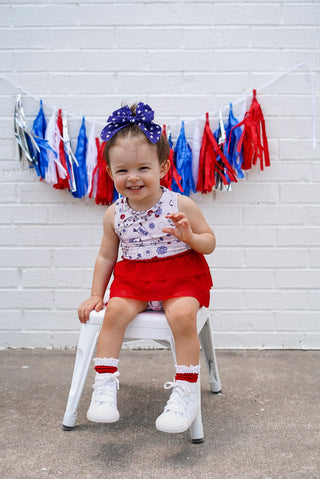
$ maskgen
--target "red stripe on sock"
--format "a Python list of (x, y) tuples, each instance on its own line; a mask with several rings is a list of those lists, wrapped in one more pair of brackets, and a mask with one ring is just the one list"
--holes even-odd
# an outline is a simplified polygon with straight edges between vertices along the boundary
[(95, 370), (100, 374), (105, 373), (113, 373), (117, 371), (117, 367), (109, 366), (95, 366)]
[(193, 383), (197, 382), (198, 378), (198, 374), (196, 373), (177, 373), (175, 377), (175, 380), (180, 380), (189, 382)]

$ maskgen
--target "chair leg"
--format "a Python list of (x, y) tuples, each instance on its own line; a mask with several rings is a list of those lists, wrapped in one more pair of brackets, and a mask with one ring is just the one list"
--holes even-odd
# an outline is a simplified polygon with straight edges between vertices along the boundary
[(197, 384), (198, 382), (198, 391), (199, 411), (195, 419), (191, 425), (190, 427), (190, 431), (191, 439), (193, 443), (203, 443), (204, 441), (204, 433), (202, 420), (201, 405), (201, 388), (200, 375), (199, 373)]
[(217, 394), (221, 392), (221, 384), (219, 376), (216, 358), (214, 345), (212, 328), (210, 319), (208, 318), (202, 329), (199, 334), (199, 337), (202, 349), (205, 355), (206, 362), (210, 378), (210, 388), (212, 392)]
[(75, 424), (77, 416), (77, 409), (87, 375), (89, 367), (97, 340), (101, 325), (91, 324), (88, 323), (81, 326), (79, 342), (78, 344), (72, 380), (66, 408), (63, 421), (63, 429), (67, 431), (72, 430)]

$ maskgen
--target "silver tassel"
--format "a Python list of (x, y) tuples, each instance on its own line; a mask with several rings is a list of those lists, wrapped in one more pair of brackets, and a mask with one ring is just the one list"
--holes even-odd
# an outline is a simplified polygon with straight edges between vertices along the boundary
[[(19, 150), (19, 157), (21, 162), (24, 156), (31, 164), (36, 163), (37, 159), (36, 152), (41, 152), (31, 133), (26, 126), (26, 122), (24, 113), (22, 105), (21, 96), (19, 92), (16, 97), (15, 107), (14, 112), (14, 131), (16, 139), (18, 144)], [(30, 148), (27, 140), (27, 136), (28, 137), (33, 147), (33, 152)]]
[(65, 114), (63, 113), (62, 117), (63, 131), (63, 140), (65, 148), (67, 154), (69, 159), (70, 169), (70, 189), (73, 193), (77, 190), (76, 183), (74, 175), (73, 163), (75, 163), (79, 168), (79, 165), (71, 147), (71, 143), (69, 135), (67, 118)]

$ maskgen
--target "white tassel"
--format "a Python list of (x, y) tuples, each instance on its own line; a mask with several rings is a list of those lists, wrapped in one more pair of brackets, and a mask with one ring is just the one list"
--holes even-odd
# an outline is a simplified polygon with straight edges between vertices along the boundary
[(199, 169), (199, 161), (201, 145), (201, 141), (202, 141), (199, 123), (199, 120), (196, 120), (195, 128), (193, 136), (192, 145), (192, 175), (194, 180), (195, 186), (196, 187), (197, 186)]
[(87, 172), (88, 184), (88, 188), (86, 196), (88, 197), (92, 190), (92, 197), (95, 198), (97, 190), (97, 176), (93, 179), (93, 172), (97, 164), (97, 156), (98, 152), (96, 144), (95, 133), (95, 125), (93, 122), (88, 139), (87, 149), (86, 162)]
[(53, 151), (49, 149), (47, 150), (48, 154), (48, 166), (45, 177), (46, 182), (52, 185), (56, 184), (58, 181), (56, 166), (58, 167), (59, 175), (62, 179), (67, 178), (67, 173), (60, 161), (59, 156), (59, 144), (61, 139), (59, 130), (57, 125), (56, 116), (56, 109), (55, 107), (53, 113), (49, 121), (46, 129), (45, 138), (48, 142), (52, 149), (56, 152), (58, 156), (56, 157)]

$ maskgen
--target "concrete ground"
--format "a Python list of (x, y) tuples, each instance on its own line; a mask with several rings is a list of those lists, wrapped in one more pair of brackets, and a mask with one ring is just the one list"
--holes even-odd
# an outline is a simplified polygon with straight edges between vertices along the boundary
[(75, 355), (75, 351), (7, 350), (0, 351), (1, 363), (1, 390), (0, 394), (1, 414), (1, 458), (0, 479), (40, 479), (44, 478), (85, 479), (139, 478), (212, 479), (311, 479), (320, 477), (320, 351), (216, 351), (223, 391), (221, 396), (212, 394), (209, 389), (207, 372), (203, 363), (202, 374), (202, 409), (206, 441), (202, 444), (191, 444), (189, 432), (173, 435), (158, 432), (154, 426), (155, 419), (161, 412), (170, 392), (163, 389), (163, 383), (173, 378), (173, 363), (171, 352), (166, 350), (125, 350), (121, 351), (119, 405), (121, 417), (119, 423), (107, 425), (90, 423), (86, 418), (86, 410), (89, 403), (94, 373), (91, 367), (79, 406), (77, 424), (73, 431), (64, 432), (61, 425), (69, 389)]

